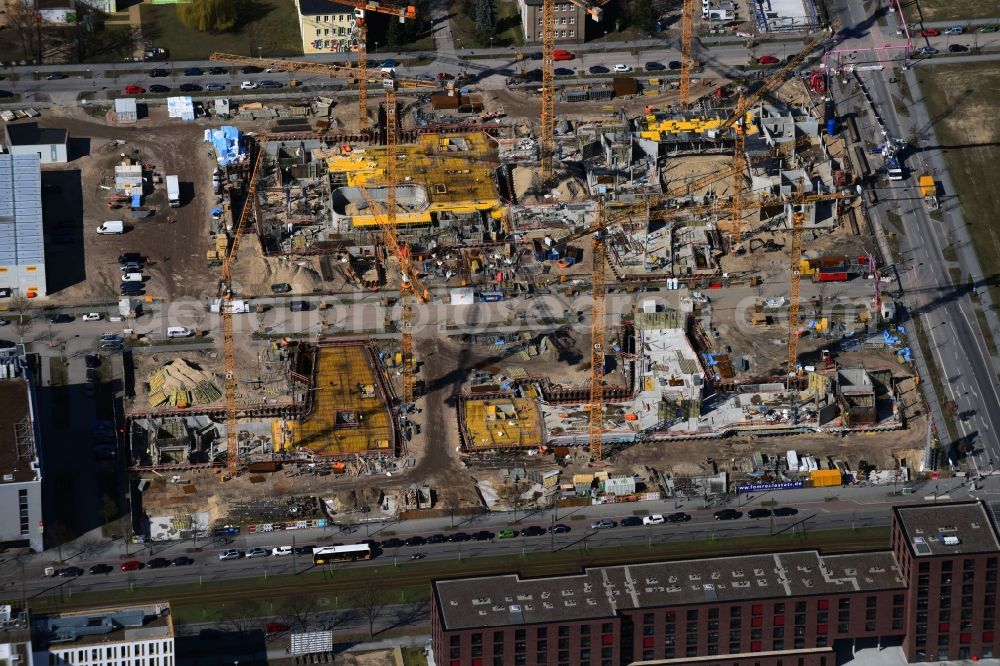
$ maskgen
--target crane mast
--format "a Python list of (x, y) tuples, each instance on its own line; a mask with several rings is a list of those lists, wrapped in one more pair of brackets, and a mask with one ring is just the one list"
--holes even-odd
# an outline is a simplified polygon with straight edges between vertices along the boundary
[(553, 168), (554, 138), (554, 56), (555, 34), (555, 0), (543, 0), (542, 7), (543, 11), (542, 22), (542, 74), (540, 148), (540, 177), (543, 184), (548, 183), (552, 175)]
[(682, 30), (681, 45), (681, 65), (679, 89), (679, 101), (682, 108), (687, 107), (690, 103), (690, 81), (692, 65), (692, 36), (693, 28), (694, 0), (683, 0), (681, 26)]
[[(593, 237), (592, 296), (591, 333), (591, 375), (589, 413), (589, 451), (592, 462), (601, 460), (603, 453), (604, 416), (604, 393), (603, 389), (604, 373), (605, 333), (605, 270), (606, 250), (603, 231), (598, 231)], [(604, 221), (603, 202), (598, 202), (598, 224), (603, 228)]]

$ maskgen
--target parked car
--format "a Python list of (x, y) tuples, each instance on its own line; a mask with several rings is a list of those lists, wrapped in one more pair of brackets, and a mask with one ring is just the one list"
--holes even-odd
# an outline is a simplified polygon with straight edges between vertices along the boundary
[(631, 65), (623, 64), (619, 63), (614, 65), (613, 70), (616, 73), (627, 73), (632, 71)]
[(448, 541), (453, 543), (457, 543), (469, 541), (471, 539), (470, 535), (464, 532), (456, 532), (448, 535)]
[(208, 91), (218, 92), (225, 91), (227, 87), (223, 84), (214, 82), (212, 82), (205, 85), (205, 90)]
[(933, 47), (929, 46), (925, 46), (919, 49), (919, 53), (922, 55), (935, 55), (939, 53), (939, 50)]
[(673, 523), (687, 522), (691, 520), (691, 516), (683, 512), (676, 512), (667, 516), (666, 519), (668, 522)]
[(278, 89), (283, 87), (282, 83), (271, 80), (265, 80), (260, 82), (259, 87), (265, 89)]
[(614, 528), (617, 524), (615, 520), (607, 518), (593, 521), (590, 525), (591, 529), (603, 529)]
[(258, 83), (251, 81), (243, 81), (240, 85), (241, 90), (252, 90), (258, 88)]
[(97, 374), (95, 369), (86, 369), (86, 383), (95, 383), (97, 380)]
[(219, 553), (218, 557), (220, 561), (235, 560), (242, 558), (243, 554), (241, 550), (237, 549), (227, 549)]
[(772, 511), (770, 509), (762, 508), (756, 508), (750, 510), (747, 515), (750, 518), (756, 519), (769, 517), (772, 515)]
[(643, 525), (643, 518), (636, 516), (630, 516), (623, 518), (619, 522), (620, 527), (630, 527), (639, 526)]
[(272, 634), (284, 632), (289, 631), (290, 629), (289, 625), (283, 623), (277, 622), (271, 621), (273, 622), (267, 622), (264, 627), (265, 631), (265, 634)]
[(743, 515), (743, 513), (737, 510), (733, 509), (723, 509), (714, 513), (715, 520), (732, 520), (741, 518)]
[(477, 532), (472, 535), (473, 540), (478, 541), (490, 541), (494, 539), (496, 535), (492, 531), (483, 530), (478, 532)]
[(245, 551), (245, 557), (249, 559), (256, 558), (265, 557), (270, 556), (271, 552), (269, 549), (261, 547), (253, 547), (255, 548), (250, 548)]
[(200, 85), (192, 83), (184, 83), (179, 86), (179, 91), (184, 92), (196, 92), (201, 90), (202, 88)]
[(448, 541), (447, 537), (443, 534), (435, 534), (427, 537), (427, 544), (438, 544), (445, 543)]
[(920, 37), (935, 37), (940, 36), (941, 32), (937, 29), (933, 28), (922, 29), (919, 33)]
[(188, 566), (194, 564), (194, 559), (186, 556), (180, 556), (172, 559), (171, 562), (173, 566)]
[(246, 74), (252, 74), (259, 73), (263, 70), (261, 68), (256, 66), (249, 65), (245, 66), (241, 69), (241, 73)]
[(149, 86), (149, 92), (158, 94), (167, 93), (171, 90), (168, 86), (158, 84), (154, 84)]
[(228, 73), (227, 68), (223, 67), (216, 66), (209, 69), (208, 72), (209, 75), (224, 75)]
[(779, 63), (779, 59), (777, 57), (770, 55), (763, 55), (758, 60), (758, 64), (763, 65), (774, 65)]
[(80, 567), (70, 566), (72, 567), (61, 568), (55, 572), (55, 576), (60, 577), (76, 577), (80, 576), (84, 574), (84, 570)]
[(146, 567), (152, 569), (165, 568), (171, 566), (171, 560), (165, 559), (167, 558), (158, 557), (154, 558), (147, 562)]
[(403, 540), (396, 538), (391, 538), (382, 542), (381, 545), (383, 549), (396, 548), (404, 547), (405, 543)]
[(145, 256), (139, 253), (133, 252), (123, 252), (118, 257), (119, 264), (133, 262), (141, 264), (145, 262)]
[(141, 264), (137, 262), (126, 262), (119, 265), (121, 272), (141, 272), (142, 268)]
[(989, 24), (980, 26), (979, 31), (981, 33), (990, 33), (997, 32), (998, 26), (994, 24)]
[(951, 53), (963, 53), (968, 51), (968, 47), (960, 44), (950, 44), (947, 50)]
[(71, 314), (62, 313), (54, 316), (49, 319), (51, 324), (55, 324), (68, 323), (74, 321), (74, 318)]
[(386, 59), (380, 66), (380, 72), (383, 74), (393, 74), (398, 64), (394, 59)]
[(106, 564), (97, 564), (89, 567), (89, 573), (93, 575), (104, 574), (108, 574), (114, 571), (114, 567), (110, 565)]
[(45, 80), (60, 80), (68, 78), (64, 73), (60, 72), (53, 72), (48, 74), (45, 78)]
[(572, 69), (559, 67), (561, 68), (555, 68), (553, 72), (554, 76), (573, 76), (576, 74)]
[(304, 546), (298, 546), (294, 548), (295, 555), (311, 555), (315, 546), (311, 545)]
[(588, 70), (590, 74), (605, 74), (609, 73), (609, 69), (604, 66), (597, 65), (591, 66)]
[(663, 515), (659, 514), (652, 514), (643, 518), (643, 524), (648, 525), (663, 525), (666, 521)]
[(291, 285), (288, 283), (277, 283), (270, 286), (272, 293), (281, 294), (285, 293), (289, 293), (292, 289)]
[(130, 560), (123, 562), (120, 566), (120, 570), (123, 572), (131, 572), (140, 570), (144, 567), (143, 563), (137, 560)]
[(197, 67), (192, 67), (184, 70), (183, 74), (186, 76), (199, 76), (203, 75), (203, 71)]
[(528, 526), (530, 527), (523, 528), (520, 532), (521, 536), (528, 537), (534, 537), (541, 536), (546, 534), (546, 530), (539, 526)]
[(497, 537), (500, 539), (514, 538), (518, 535), (517, 531), (508, 528), (501, 530), (497, 533)]
[(95, 312), (91, 312), (83, 315), (81, 320), (87, 322), (93, 321), (97, 321), (101, 320), (102, 316), (100, 313)]
[(668, 65), (669, 69), (672, 70), (679, 70), (683, 67), (681, 61), (670, 61)]
[(426, 544), (426, 538), (419, 536), (412, 536), (405, 540), (404, 544), (409, 547), (417, 547), (422, 546)]
[(94, 354), (88, 354), (84, 356), (85, 364), (86, 369), (94, 369), (100, 366), (101, 362), (101, 356)]
[(169, 71), (161, 68), (157, 68), (150, 71), (150, 77), (157, 78), (163, 78), (169, 76)]
[(563, 524), (554, 524), (549, 528), (549, 532), (553, 534), (561, 534), (570, 532), (571, 528), (567, 525)]
[(944, 31), (944, 35), (960, 35), (964, 33), (964, 27), (960, 25), (957, 25), (950, 27)]
[(553, 61), (567, 61), (572, 60), (576, 57), (574, 54), (566, 50), (562, 49), (555, 49), (553, 52)]
[(132, 95), (145, 93), (146, 91), (143, 87), (133, 84), (131, 84), (126, 86), (123, 90), (124, 93)]
[(647, 71), (662, 71), (667, 68), (661, 63), (653, 61), (649, 62), (645, 63), (644, 69)]
[(795, 508), (791, 507), (778, 507), (773, 510), (773, 513), (775, 516), (784, 517), (796, 515), (799, 511)]

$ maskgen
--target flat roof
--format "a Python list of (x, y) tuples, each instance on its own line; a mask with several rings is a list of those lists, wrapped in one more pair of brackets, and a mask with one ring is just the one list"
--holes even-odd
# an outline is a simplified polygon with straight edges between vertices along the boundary
[[(893, 509), (911, 550), (917, 556), (952, 555), (958, 553), (974, 553), (1000, 550), (996, 526), (981, 502), (962, 502), (958, 503), (931, 504), (897, 507)], [(957, 538), (957, 543), (950, 538)]]
[[(37, 471), (31, 468), (31, 463), (37, 460), (33, 447), (19, 455), (17, 443), (17, 424), (27, 421), (28, 427), (34, 430), (30, 420), (30, 408), (27, 382), (22, 378), (0, 380), (0, 404), (4, 405), (0, 413), (0, 483), (36, 481)], [(6, 479), (6, 475), (11, 475), (11, 479)]]
[(816, 550), (791, 552), (589, 568), (583, 574), (523, 580), (516, 574), (488, 577), (435, 581), (436, 599), (448, 630), (613, 617), (621, 610), (747, 601), (757, 599), (906, 588), (891, 551), (822, 557)]
[(32, 620), (32, 636), (37, 645), (59, 649), (88, 645), (170, 639), (174, 634), (169, 603), (163, 603), (88, 610), (38, 616)]
[(40, 128), (36, 122), (28, 123), (10, 124), (5, 127), (10, 145), (38, 145), (61, 144), (66, 143), (68, 136), (68, 130), (55, 128)]

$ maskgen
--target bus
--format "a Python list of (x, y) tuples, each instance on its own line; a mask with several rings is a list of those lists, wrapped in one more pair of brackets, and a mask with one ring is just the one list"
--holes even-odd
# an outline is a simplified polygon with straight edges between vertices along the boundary
[(372, 552), (369, 544), (356, 544), (352, 545), (313, 548), (313, 561), (315, 565), (321, 565), (342, 562), (347, 562), (372, 559)]

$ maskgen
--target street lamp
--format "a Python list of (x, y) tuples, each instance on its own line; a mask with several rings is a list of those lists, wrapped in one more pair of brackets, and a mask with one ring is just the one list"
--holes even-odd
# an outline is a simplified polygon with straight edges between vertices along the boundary
[(258, 46), (257, 48), (258, 52), (258, 56), (261, 61), (262, 59), (262, 46)]
[(608, 40), (607, 41), (608, 32), (606, 29), (604, 32), (604, 52), (606, 56), (607, 52)]
[(494, 37), (492, 36), (491, 35), (489, 39), (490, 41), (490, 54), (492, 57), (492, 53)]
[(378, 52), (378, 47), (379, 43), (377, 40), (375, 43), (375, 53), (377, 56)]

